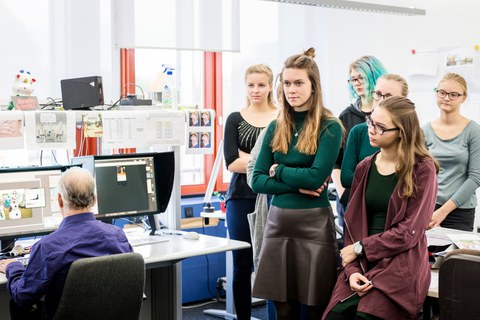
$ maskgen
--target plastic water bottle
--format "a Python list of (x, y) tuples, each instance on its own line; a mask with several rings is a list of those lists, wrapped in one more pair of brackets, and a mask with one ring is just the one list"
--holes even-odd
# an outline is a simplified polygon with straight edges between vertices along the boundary
[(171, 109), (176, 109), (177, 107), (176, 94), (175, 85), (175, 81), (173, 77), (173, 70), (171, 69), (167, 69), (166, 83), (162, 91), (162, 103), (164, 107), (164, 108)]

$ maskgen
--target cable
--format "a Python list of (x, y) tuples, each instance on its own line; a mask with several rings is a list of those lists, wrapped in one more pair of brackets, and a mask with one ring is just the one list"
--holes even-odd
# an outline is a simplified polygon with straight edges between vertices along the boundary
[(13, 240), (7, 247), (2, 250), (0, 250), (0, 254), (4, 254), (8, 252), (14, 247), (15, 243), (18, 239), (19, 238), (17, 238)]
[(112, 109), (120, 102), (123, 97), (124, 99), (124, 95), (122, 95), (115, 103), (108, 108), (107, 109), (107, 110), (111, 110)]
[[(208, 255), (204, 255), (206, 259), (207, 279), (207, 288), (210, 295), (215, 297), (217, 301), (222, 301), (221, 297), (217, 294), (212, 293), (212, 290), (210, 286), (210, 265)], [(204, 225), (205, 220), (206, 219), (202, 218), (202, 232), (205, 236), (205, 223)]]
[(51, 154), (55, 162), (55, 164), (57, 164), (58, 166), (59, 163), (57, 159), (56, 158), (55, 151), (53, 150), (51, 150)]
[(60, 108), (60, 106), (61, 105), (57, 104), (62, 102), (62, 100), (57, 101), (51, 97), (47, 97), (47, 100), (51, 100), (52, 101), (44, 105), (39, 109), (44, 110), (48, 107), (53, 105), (53, 108), (48, 109), (50, 110), (54, 110)]
[(141, 87), (138, 85), (134, 83), (129, 82), (131, 83), (126, 83), (124, 86), (122, 91), (124, 90), (126, 86), (130, 85), (134, 85), (134, 86), (139, 88), (141, 90), (142, 94), (142, 99), (145, 99), (145, 95), (143, 90), (142, 87)]

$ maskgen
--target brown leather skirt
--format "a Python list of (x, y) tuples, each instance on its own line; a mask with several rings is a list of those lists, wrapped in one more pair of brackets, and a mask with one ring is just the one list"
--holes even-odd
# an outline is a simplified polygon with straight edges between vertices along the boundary
[(289, 299), (294, 299), (304, 304), (312, 306), (322, 306), (326, 307), (337, 278), (336, 269), (337, 247), (333, 216), (331, 207), (327, 207), (307, 209), (287, 209), (271, 206), (265, 227), (263, 245), (261, 250), (259, 264), (253, 289), (253, 296), (271, 300), (285, 302)]

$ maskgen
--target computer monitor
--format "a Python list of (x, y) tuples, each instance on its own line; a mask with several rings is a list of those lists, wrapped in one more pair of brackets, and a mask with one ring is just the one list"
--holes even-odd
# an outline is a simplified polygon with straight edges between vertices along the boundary
[(0, 238), (2, 250), (6, 250), (16, 238), (22, 237), (48, 234), (56, 229), (62, 221), (62, 217), (60, 211), (57, 200), (58, 189), (57, 188), (58, 182), (63, 172), (71, 166), (26, 167), (5, 169), (0, 169)]
[(102, 78), (99, 76), (89, 76), (91, 77), (86, 77), (61, 80), (62, 103), (64, 109), (88, 109), (91, 107), (102, 105), (104, 104), (104, 100)]
[(124, 154), (90, 156), (73, 158), (71, 163), (78, 164), (91, 171), (95, 178), (97, 197), (96, 218), (101, 220), (144, 215), (148, 215), (152, 230), (151, 234), (155, 233), (155, 226), (153, 215), (164, 212), (168, 205), (173, 188), (174, 176), (174, 156), (173, 152)]

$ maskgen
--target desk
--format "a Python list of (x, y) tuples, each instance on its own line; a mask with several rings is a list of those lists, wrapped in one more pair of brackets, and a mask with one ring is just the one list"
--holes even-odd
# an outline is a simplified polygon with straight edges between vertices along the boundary
[[(458, 230), (452, 229), (447, 228), (437, 227), (426, 232), (428, 243), (430, 245), (450, 245), (446, 251), (450, 251), (457, 248), (453, 243), (448, 236), (448, 234), (472, 234), (472, 232)], [(430, 311), (431, 305), (438, 304), (435, 300), (439, 298), (439, 268), (431, 269), (431, 281), (424, 306), (424, 319), (430, 319), (431, 316)], [(437, 266), (437, 263), (434, 264)]]
[[(171, 235), (168, 242), (157, 243), (155, 244), (134, 247), (134, 251), (141, 254), (145, 260), (146, 268), (146, 273), (145, 292), (147, 296), (147, 300), (143, 303), (140, 316), (140, 319), (182, 319), (181, 306), (181, 277), (177, 277), (177, 274), (181, 273), (181, 267), (178, 263), (185, 258), (240, 249), (248, 248), (250, 245), (245, 242), (211, 236), (201, 235), (199, 240), (189, 240), (185, 239), (181, 236)], [(0, 319), (9, 319), (9, 311), (8, 302), (10, 298), (6, 290), (6, 278), (4, 274), (0, 274)]]

